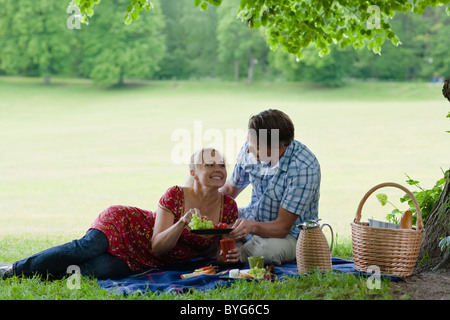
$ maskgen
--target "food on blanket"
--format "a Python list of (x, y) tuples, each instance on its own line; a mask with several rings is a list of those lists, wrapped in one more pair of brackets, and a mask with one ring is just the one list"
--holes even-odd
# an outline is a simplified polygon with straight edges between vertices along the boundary
[(236, 278), (236, 273), (235, 271), (231, 272), (233, 270), (230, 270), (229, 275), (230, 278), (258, 280), (272, 280), (276, 279), (276, 275), (274, 272), (274, 265), (270, 265), (265, 268), (263, 268), (255, 267), (250, 269), (244, 270), (240, 270)]
[(187, 225), (193, 230), (212, 229), (214, 229), (214, 225), (213, 222), (206, 217), (201, 217), (201, 218), (195, 214), (193, 214), (192, 218), (189, 224)]
[(251, 268), (247, 273), (255, 279), (263, 279), (266, 273), (266, 269), (264, 268), (260, 268), (256, 266), (256, 267)]
[(212, 266), (208, 266), (206, 267), (200, 268), (191, 273), (183, 274), (181, 276), (182, 279), (198, 276), (208, 274), (212, 275), (217, 273), (216, 267)]
[(412, 211), (408, 210), (407, 211), (406, 210), (402, 216), (400, 224), (400, 229), (412, 229)]
[(266, 267), (266, 272), (264, 278), (264, 279), (269, 280), (274, 280), (276, 277), (276, 275), (274, 271), (274, 265), (270, 265)]
[(240, 276), (240, 272), (239, 269), (231, 269), (229, 272), (229, 277), (232, 278), (238, 278)]
[(215, 274), (216, 272), (216, 267), (212, 266), (209, 266), (201, 268), (195, 270), (194, 272), (198, 273), (207, 274)]

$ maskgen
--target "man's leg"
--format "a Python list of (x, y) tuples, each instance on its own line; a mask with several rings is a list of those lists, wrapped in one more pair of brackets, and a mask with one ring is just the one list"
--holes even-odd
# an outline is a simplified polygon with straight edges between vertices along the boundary
[(248, 261), (248, 257), (257, 255), (258, 256), (264, 256), (264, 260), (265, 264), (273, 264), (278, 265), (295, 260), (296, 256), (296, 244), (297, 240), (291, 235), (289, 235), (284, 238), (261, 238), (258, 236), (253, 236), (251, 240), (241, 246), (241, 255), (240, 260), (245, 263)]

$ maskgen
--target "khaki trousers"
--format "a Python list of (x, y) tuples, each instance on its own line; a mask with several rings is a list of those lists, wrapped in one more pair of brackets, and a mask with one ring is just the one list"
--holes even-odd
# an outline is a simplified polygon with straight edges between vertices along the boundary
[(296, 256), (296, 247), (297, 239), (290, 234), (283, 238), (262, 238), (256, 235), (251, 238), (251, 240), (245, 243), (236, 243), (241, 250), (240, 261), (244, 263), (248, 263), (248, 257), (253, 256), (264, 256), (264, 264), (273, 264), (278, 265), (295, 260)]

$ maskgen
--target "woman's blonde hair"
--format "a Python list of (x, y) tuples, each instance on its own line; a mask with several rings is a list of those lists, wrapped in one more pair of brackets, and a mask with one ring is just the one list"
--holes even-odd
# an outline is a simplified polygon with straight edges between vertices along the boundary
[[(204, 160), (204, 156), (205, 152), (208, 152), (212, 159), (214, 159), (216, 163), (217, 163), (219, 159), (224, 161), (225, 163), (225, 159), (223, 155), (216, 149), (212, 147), (203, 147), (192, 154), (189, 165), (189, 170), (191, 171), (195, 171), (199, 165), (203, 164)], [(194, 182), (194, 178), (193, 176), (189, 174), (186, 179), (185, 185), (188, 187), (192, 187)]]

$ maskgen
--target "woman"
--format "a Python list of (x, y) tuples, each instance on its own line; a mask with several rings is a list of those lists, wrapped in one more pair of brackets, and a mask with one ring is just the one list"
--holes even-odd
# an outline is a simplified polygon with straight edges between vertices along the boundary
[(58, 278), (66, 275), (68, 266), (75, 265), (79, 267), (81, 274), (94, 276), (100, 279), (124, 277), (152, 268), (168, 264), (185, 262), (210, 253), (212, 248), (216, 252), (219, 262), (234, 263), (239, 261), (240, 252), (237, 248), (223, 257), (218, 249), (219, 236), (199, 236), (189, 232), (188, 225), (194, 213), (208, 218), (216, 224), (220, 222), (232, 224), (236, 221), (238, 214), (236, 202), (229, 196), (218, 191), (226, 181), (227, 173), (223, 158), (215, 149), (205, 148), (197, 152), (191, 157), (190, 172), (191, 183), (185, 187), (176, 186), (169, 188), (161, 198), (156, 213), (133, 207), (123, 206), (112, 206), (101, 213), (94, 222), (83, 238), (46, 250), (14, 263), (0, 265), (0, 279), (15, 275), (32, 276), (36, 274), (45, 275), (49, 274)]

